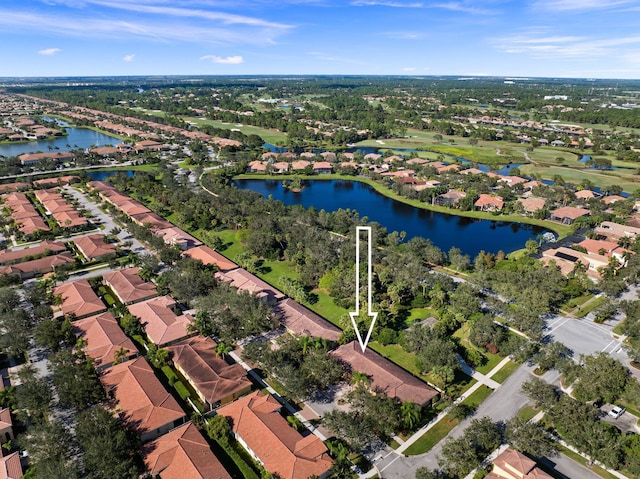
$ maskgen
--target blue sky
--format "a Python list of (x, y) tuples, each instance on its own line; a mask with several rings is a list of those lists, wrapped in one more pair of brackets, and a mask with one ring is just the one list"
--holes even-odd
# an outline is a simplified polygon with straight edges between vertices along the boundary
[(3, 0), (0, 4), (0, 76), (18, 76), (264, 74), (470, 75), (618, 78), (640, 79), (640, 0)]

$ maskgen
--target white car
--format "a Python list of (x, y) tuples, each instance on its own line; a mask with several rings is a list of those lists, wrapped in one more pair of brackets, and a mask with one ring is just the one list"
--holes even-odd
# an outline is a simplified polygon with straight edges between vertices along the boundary
[(623, 407), (617, 406), (614, 406), (608, 413), (609, 416), (615, 419), (617, 419), (627, 410)]

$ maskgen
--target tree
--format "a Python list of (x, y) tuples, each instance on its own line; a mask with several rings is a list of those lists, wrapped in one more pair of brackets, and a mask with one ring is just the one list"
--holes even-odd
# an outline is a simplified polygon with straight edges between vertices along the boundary
[(520, 451), (536, 457), (548, 456), (557, 453), (555, 443), (544, 430), (542, 426), (537, 423), (530, 422), (517, 416), (507, 421), (505, 431), (505, 439), (512, 447)]
[(525, 382), (524, 382), (521, 388), (522, 392), (528, 396), (534, 402), (537, 407), (547, 411), (557, 404), (560, 396), (558, 389), (554, 386), (545, 382), (544, 380), (538, 378), (534, 378)]
[(35, 341), (39, 346), (50, 349), (55, 352), (60, 350), (61, 347), (67, 347), (74, 344), (76, 339), (73, 329), (69, 320), (61, 318), (43, 320), (35, 329)]
[(53, 399), (53, 395), (48, 382), (41, 378), (36, 377), (36, 372), (32, 365), (22, 369), (19, 373), (21, 382), (20, 386), (16, 388), (15, 395), (16, 405), (20, 414), (24, 415), (23, 420), (29, 417), (35, 422), (40, 422), (45, 420)]
[(412, 402), (402, 402), (400, 409), (400, 415), (403, 423), (406, 428), (410, 430), (415, 426), (420, 419), (421, 415), (421, 410), (420, 406)]
[(57, 389), (59, 398), (59, 403), (64, 407), (74, 407), (80, 411), (96, 403), (104, 398), (104, 391), (99, 381), (95, 370), (92, 363), (88, 361), (84, 353), (80, 352), (74, 353), (69, 350), (62, 350), (55, 354), (51, 359), (51, 364), (54, 376), (54, 383)]
[(579, 375), (578, 380), (574, 387), (574, 394), (576, 398), (582, 401), (593, 401), (602, 400), (608, 403), (612, 403), (624, 393), (629, 377), (629, 372), (627, 368), (620, 363), (617, 359), (613, 358), (606, 353), (602, 352), (581, 358), (584, 366)]
[(228, 442), (231, 431), (231, 427), (228, 418), (222, 415), (217, 414), (207, 420), (205, 426), (205, 430), (209, 438), (210, 438), (221, 444), (227, 444)]
[(139, 440), (136, 434), (132, 431), (125, 430), (120, 422), (104, 409), (98, 406), (87, 410), (78, 415), (75, 431), (78, 443), (83, 452), (82, 456), (84, 469), (83, 477), (93, 479), (128, 478), (135, 479), (139, 474), (135, 462)]

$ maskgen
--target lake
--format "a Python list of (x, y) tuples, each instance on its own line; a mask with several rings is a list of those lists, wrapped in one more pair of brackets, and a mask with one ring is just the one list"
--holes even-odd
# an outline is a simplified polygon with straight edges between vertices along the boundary
[(118, 173), (125, 173), (127, 176), (132, 177), (136, 174), (134, 170), (85, 170), (86, 175), (93, 181), (103, 181), (111, 176), (115, 175)]
[(45, 152), (49, 151), (49, 146), (53, 149), (57, 148), (61, 151), (69, 151), (68, 144), (73, 149), (81, 148), (86, 149), (93, 145), (100, 146), (120, 144), (120, 139), (100, 133), (90, 129), (84, 128), (66, 128), (68, 135), (50, 140), (46, 140), (32, 141), (27, 143), (7, 144), (0, 145), (0, 156), (10, 157), (17, 156), (26, 153)]
[(428, 238), (437, 246), (446, 252), (453, 246), (460, 248), (464, 254), (469, 254), (472, 259), (482, 250), (495, 253), (501, 250), (507, 253), (524, 247), (527, 240), (534, 238), (547, 231), (543, 228), (529, 225), (502, 221), (480, 220), (430, 211), (411, 206), (384, 196), (365, 183), (342, 180), (310, 180), (302, 192), (296, 193), (284, 188), (279, 180), (244, 179), (235, 181), (238, 188), (255, 191), (266, 197), (270, 196), (288, 205), (300, 204), (306, 207), (312, 206), (319, 210), (334, 211), (348, 208), (357, 210), (361, 216), (381, 224), (389, 231), (405, 231), (408, 239), (418, 236)]

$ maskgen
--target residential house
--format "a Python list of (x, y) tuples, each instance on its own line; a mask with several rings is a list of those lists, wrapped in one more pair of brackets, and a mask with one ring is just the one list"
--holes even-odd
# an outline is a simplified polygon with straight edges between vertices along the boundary
[(98, 372), (113, 365), (116, 360), (123, 362), (138, 356), (138, 351), (131, 339), (126, 336), (113, 316), (109, 311), (101, 314), (92, 316), (73, 322), (72, 326), (76, 336), (84, 340), (85, 344), (83, 349), (87, 356), (93, 360), (93, 364)]
[(51, 160), (56, 163), (60, 162), (73, 160), (75, 158), (73, 154), (69, 152), (47, 152), (43, 153), (28, 153), (17, 156), (23, 166), (32, 166), (37, 165), (41, 162), (47, 160)]
[(20, 262), (28, 258), (41, 257), (65, 251), (66, 247), (63, 243), (46, 240), (35, 246), (24, 248), (17, 250), (10, 250), (8, 249), (0, 251), (0, 265)]
[(129, 312), (134, 316), (138, 318), (148, 338), (158, 347), (169, 345), (194, 334), (187, 329), (194, 319), (190, 314), (176, 314), (177, 303), (171, 296), (167, 295), (128, 305)]
[(508, 447), (507, 449), (496, 457), (493, 461), (494, 468), (489, 475), (485, 476), (485, 479), (552, 479), (552, 477), (537, 467), (537, 463), (523, 454)]
[(608, 266), (609, 262), (609, 257), (593, 254), (590, 255), (567, 247), (560, 247), (555, 249), (548, 249), (543, 251), (543, 255), (540, 260), (548, 266), (552, 260), (560, 269), (561, 273), (565, 276), (573, 271), (578, 267), (586, 272), (587, 276), (594, 280), (600, 279), (599, 269)]
[(61, 296), (62, 301), (61, 306), (62, 313), (66, 315), (74, 314), (75, 319), (81, 319), (86, 317), (104, 312), (108, 309), (96, 294), (87, 280), (83, 279), (63, 284), (54, 288), (53, 292), (54, 296)]
[(365, 160), (368, 162), (374, 163), (375, 162), (381, 158), (382, 158), (382, 155), (381, 154), (373, 153), (369, 153), (364, 156), (364, 160)]
[(13, 424), (11, 416), (11, 412), (9, 408), (4, 408), (0, 410), (0, 444), (4, 444), (14, 440)]
[(446, 206), (457, 206), (460, 200), (466, 197), (466, 193), (463, 191), (451, 189), (448, 192), (434, 197), (433, 201), (435, 205)]
[(527, 183), (527, 179), (516, 176), (502, 176), (498, 175), (498, 181), (502, 183), (506, 183), (508, 186), (512, 187), (518, 184), (522, 184)]
[(478, 199), (474, 204), (475, 207), (481, 211), (492, 212), (500, 211), (504, 205), (504, 201), (502, 197), (494, 195), (484, 194), (480, 194)]
[(326, 151), (319, 154), (322, 157), (325, 162), (330, 162), (330, 163), (338, 161), (337, 160), (337, 155), (333, 152)]
[(91, 261), (105, 259), (108, 257), (113, 258), (116, 256), (116, 247), (114, 243), (110, 243), (104, 235), (100, 234), (93, 234), (74, 238), (73, 240), (77, 248), (87, 261)]
[(617, 202), (625, 201), (627, 199), (619, 195), (607, 195), (609, 196), (605, 196), (602, 200), (607, 206), (609, 206)]
[(168, 246), (177, 245), (182, 251), (202, 244), (203, 243), (176, 226), (172, 226), (170, 227), (152, 230), (153, 234), (161, 237)]
[(320, 337), (328, 340), (337, 342), (341, 334), (341, 330), (323, 318), (309, 310), (295, 301), (289, 298), (277, 303), (274, 312), (277, 316), (280, 322), (291, 332), (297, 335), (303, 336)]
[(340, 361), (352, 373), (356, 371), (367, 375), (370, 380), (370, 385), (373, 390), (404, 402), (413, 402), (422, 407), (430, 404), (433, 399), (437, 397), (439, 393), (428, 385), (405, 370), (368, 348), (363, 352), (358, 341), (353, 341), (337, 348), (329, 354)]
[(626, 263), (625, 255), (629, 251), (619, 246), (617, 242), (602, 240), (591, 239), (587, 238), (576, 245), (585, 249), (589, 255), (597, 255), (610, 257), (614, 257), (622, 264)]
[(137, 267), (118, 270), (103, 274), (103, 281), (113, 292), (121, 303), (127, 305), (146, 300), (157, 296), (158, 292), (154, 283), (145, 281), (138, 275), (140, 268)]
[(152, 212), (144, 207), (146, 211), (130, 215), (129, 215), (132, 221), (141, 226), (149, 226), (152, 230), (156, 229), (160, 229), (169, 228), (173, 226), (172, 224), (154, 212)]
[(532, 197), (533, 196), (526, 198), (519, 198), (517, 201), (523, 206), (525, 213), (531, 214), (536, 212), (545, 208), (546, 201), (544, 198)]
[(0, 479), (19, 479), (23, 477), (23, 472), (19, 452), (15, 452), (0, 458)]
[(71, 254), (67, 252), (24, 262), (1, 267), (0, 268), (0, 275), (8, 275), (15, 274), (19, 275), (22, 280), (32, 278), (38, 275), (54, 272), (58, 266), (69, 264), (73, 264), (75, 261)]
[(289, 163), (285, 161), (280, 161), (272, 164), (272, 172), (278, 174), (287, 173), (289, 169)]
[(182, 253), (183, 257), (189, 257), (200, 261), (205, 265), (213, 265), (224, 273), (232, 270), (238, 268), (238, 265), (233, 262), (211, 248), (205, 245), (201, 245), (187, 250)]
[(232, 479), (222, 464), (212, 451), (208, 443), (193, 423), (188, 423), (177, 428), (143, 446), (141, 452), (147, 470), (152, 478), (171, 479), (183, 479), (187, 478), (200, 479)]
[(586, 202), (591, 199), (593, 199), (597, 197), (597, 195), (594, 191), (586, 189), (584, 189), (575, 192), (576, 199), (581, 200)]
[(481, 170), (476, 168), (471, 168), (465, 169), (459, 172), (460, 174), (464, 175), (468, 175), (472, 174), (473, 175), (481, 174), (485, 173)]
[[(456, 164), (451, 164), (449, 165), (443, 165), (436, 168), (438, 174), (441, 174), (449, 172), (455, 172), (459, 171), (462, 167), (460, 165)], [(433, 162), (432, 164), (428, 165), (429, 166), (433, 166)]]
[(589, 215), (590, 211), (587, 209), (575, 207), (567, 206), (558, 208), (550, 213), (552, 221), (557, 221), (569, 225), (573, 223), (576, 219), (580, 217)]
[(635, 239), (640, 233), (640, 228), (621, 224), (608, 221), (604, 221), (594, 229), (597, 234), (606, 238), (610, 241), (618, 241), (623, 238), (628, 238)]
[(217, 413), (231, 419), (233, 434), (241, 445), (269, 472), (283, 479), (306, 479), (312, 476), (326, 477), (332, 464), (325, 445), (317, 436), (310, 434), (304, 437), (287, 423), (279, 411), (282, 405), (272, 396), (257, 391), (218, 409)]
[(300, 171), (304, 170), (312, 164), (308, 161), (304, 160), (298, 160), (291, 163), (291, 170), (294, 171)]
[(283, 293), (242, 268), (237, 268), (233, 270), (225, 272), (219, 272), (215, 273), (215, 278), (222, 282), (228, 282), (232, 286), (236, 288), (240, 291), (249, 291), (257, 297), (262, 299), (263, 297), (267, 302), (273, 303), (285, 297)]
[(262, 161), (261, 161), (256, 160), (249, 163), (247, 172), (252, 173), (265, 173), (267, 169), (267, 163)]
[(220, 405), (224, 405), (250, 392), (252, 384), (248, 378), (246, 371), (240, 364), (230, 363), (217, 353), (217, 343), (208, 337), (197, 336), (179, 342), (167, 348), (171, 355), (171, 359), (174, 365), (191, 385), (208, 409), (212, 410)]
[(107, 396), (113, 400), (112, 410), (123, 420), (124, 424), (134, 429), (140, 436), (142, 442), (152, 440), (183, 424), (187, 420), (187, 416), (174, 398), (164, 387), (157, 378), (152, 368), (143, 356), (132, 360), (117, 364), (102, 372), (100, 380), (106, 390)]
[(333, 168), (332, 164), (326, 161), (325, 161), (314, 162), (313, 167), (314, 173), (319, 174), (331, 174), (333, 170)]

